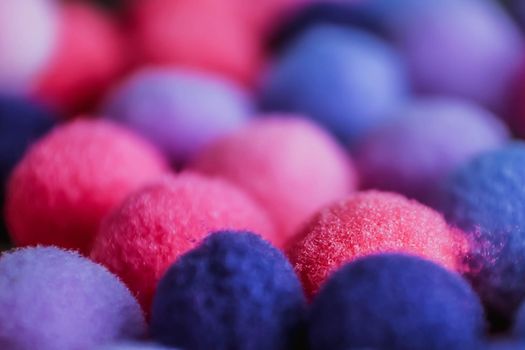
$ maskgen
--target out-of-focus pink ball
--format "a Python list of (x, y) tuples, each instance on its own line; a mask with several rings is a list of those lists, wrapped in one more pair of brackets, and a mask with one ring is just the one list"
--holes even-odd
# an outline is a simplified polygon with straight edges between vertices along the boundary
[(97, 103), (99, 99), (124, 69), (124, 45), (117, 27), (103, 11), (86, 4), (72, 3), (64, 5), (61, 15), (61, 28), (59, 45), (36, 87), (34, 93), (37, 97), (63, 111), (67, 115), (91, 110)]
[(37, 76), (50, 58), (56, 45), (58, 32), (58, 24), (55, 6), (48, 0), (0, 0), (0, 90), (11, 92), (25, 91), (33, 84)]
[(356, 178), (353, 165), (342, 149), (328, 134), (311, 122), (298, 118), (279, 118), (276, 116), (255, 121), (243, 129), (223, 138), (209, 146), (195, 161), (194, 168), (204, 173), (222, 177), (238, 185), (258, 200), (271, 216), (279, 229), (279, 245), (284, 245), (294, 234), (302, 223), (323, 206), (343, 197), (356, 188)]

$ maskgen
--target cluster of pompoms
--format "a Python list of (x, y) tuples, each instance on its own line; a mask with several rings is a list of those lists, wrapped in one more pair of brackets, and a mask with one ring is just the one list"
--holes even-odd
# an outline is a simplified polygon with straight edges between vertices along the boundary
[(303, 350), (464, 350), (525, 348), (525, 141), (525, 74), (525, 7), (522, 0), (149, 0), (0, 0), (0, 204), (3, 211), (0, 227), (0, 350)]

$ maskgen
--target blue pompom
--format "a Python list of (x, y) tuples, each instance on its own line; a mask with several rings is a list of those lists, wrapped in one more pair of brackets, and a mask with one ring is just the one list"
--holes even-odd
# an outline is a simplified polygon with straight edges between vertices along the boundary
[(460, 277), (431, 262), (415, 257), (398, 254), (383, 254), (361, 258), (345, 266), (333, 274), (314, 300), (310, 317), (309, 336), (310, 350), (384, 349), (395, 350), (427, 349), (432, 350), (453, 349), (458, 350), (479, 349), (483, 330), (483, 310), (477, 297), (466, 282)]
[(470, 250), (466, 260), (468, 267), (466, 274), (486, 305), (495, 327), (500, 328), (508, 325), (518, 307), (525, 297), (525, 143), (515, 143), (501, 149), (482, 154), (458, 169), (441, 187), (436, 207), (443, 212), (450, 223), (462, 229), (470, 241)]
[[(49, 130), (53, 126), (54, 122), (57, 118), (49, 111), (42, 106), (34, 102), (21, 98), (0, 95), (0, 211), (3, 206), (6, 182), (9, 175), (16, 164), (20, 159), (30, 144)], [(2, 233), (3, 229), (3, 220), (0, 220), (0, 240), (7, 236)]]
[(153, 303), (151, 326), (151, 333), (154, 339), (167, 345), (196, 350), (216, 350), (241, 349), (282, 350), (294, 348), (301, 340), (304, 318), (305, 300), (301, 286), (291, 266), (282, 253), (265, 241), (254, 234), (239, 232), (219, 232), (210, 236), (198, 247), (181, 257), (168, 271), (159, 284)]
[(261, 100), (262, 109), (269, 112), (290, 112), (304, 114), (324, 126), (337, 136), (342, 142), (350, 144), (374, 127), (391, 118), (391, 111), (403, 103), (409, 90), (404, 67), (398, 54), (381, 40), (363, 31), (331, 25), (318, 25), (304, 32), (284, 53), (269, 72), (263, 84)]

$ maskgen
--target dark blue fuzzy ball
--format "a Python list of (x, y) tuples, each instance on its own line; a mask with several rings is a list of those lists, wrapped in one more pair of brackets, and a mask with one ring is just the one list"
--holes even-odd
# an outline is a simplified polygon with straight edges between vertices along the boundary
[(346, 265), (332, 275), (314, 300), (310, 316), (309, 343), (311, 350), (383, 349), (394, 350), (417, 350), (421, 349), (432, 350), (453, 350), (479, 349), (484, 326), (482, 308), (476, 295), (461, 277), (431, 262), (412, 256), (397, 254), (383, 254), (362, 258)]
[[(42, 106), (32, 101), (22, 98), (0, 95), (0, 211), (3, 206), (5, 186), (8, 177), (13, 168), (20, 159), (30, 144), (45, 133), (50, 130), (57, 118), (52, 113)], [(0, 228), (0, 236), (6, 236), (2, 233), (3, 229)], [(4, 223), (0, 223), (1, 228)]]
[(513, 315), (525, 296), (525, 143), (514, 143), (504, 148), (481, 155), (459, 168), (441, 187), (436, 207), (443, 212), (450, 223), (462, 229), (470, 242), (470, 250), (466, 260), (468, 267), (466, 274), (486, 305), (495, 328), (506, 327), (512, 320)]
[(172, 265), (160, 282), (153, 303), (151, 326), (151, 333), (154, 339), (167, 345), (196, 350), (230, 350), (234, 349), (253, 350), (281, 350), (296, 348), (301, 341), (304, 322), (305, 298), (300, 284), (291, 266), (282, 253), (261, 238), (251, 233), (237, 232), (220, 232), (211, 235), (199, 246), (183, 256)]

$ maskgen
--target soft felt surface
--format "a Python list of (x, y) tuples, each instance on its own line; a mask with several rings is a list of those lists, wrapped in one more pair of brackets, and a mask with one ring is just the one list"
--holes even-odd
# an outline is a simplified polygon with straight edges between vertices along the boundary
[(442, 186), (437, 207), (443, 211), (448, 221), (464, 230), (465, 236), (470, 242), (469, 253), (465, 260), (470, 266), (467, 276), (492, 314), (495, 322), (502, 321), (503, 325), (511, 320), (518, 306), (525, 296), (525, 200), (525, 143), (514, 143), (504, 148), (481, 155), (458, 169)]
[(413, 256), (393, 254), (366, 257), (344, 266), (331, 277), (315, 299), (310, 313), (309, 330), (309, 344), (311, 350), (381, 349), (400, 350), (416, 350), (420, 349), (439, 350), (445, 349), (464, 350), (473, 350), (480, 349), (484, 326), (483, 310), (479, 300), (466, 281), (456, 274), (452, 273), (433, 263)]
[(74, 2), (64, 5), (61, 9), (61, 20), (60, 31), (57, 46), (33, 90), (33, 95), (59, 109), (67, 116), (79, 112), (91, 111), (96, 105), (108, 88), (121, 73), (124, 68), (125, 63), (123, 39), (119, 32), (116, 24), (112, 22), (110, 17), (100, 9), (85, 3)]
[(187, 160), (209, 143), (241, 126), (252, 114), (252, 104), (247, 92), (233, 82), (216, 75), (186, 69), (150, 68), (135, 73), (118, 86), (108, 97), (104, 109), (104, 115), (133, 129), (153, 142), (171, 159), (175, 161)]
[(318, 25), (304, 32), (276, 61), (270, 68), (263, 82), (261, 92), (261, 103), (263, 110), (293, 112), (304, 114), (327, 128), (344, 143), (352, 143), (375, 126), (389, 119), (391, 110), (397, 107), (405, 98), (408, 90), (404, 67), (397, 53), (378, 38), (363, 31), (330, 25)]
[(460, 269), (459, 262), (465, 243), (459, 233), (449, 227), (441, 215), (427, 207), (396, 194), (370, 191), (356, 194), (325, 208), (315, 215), (289, 250), (288, 254), (308, 294), (313, 295), (331, 273), (347, 262), (367, 254), (386, 252), (405, 252), (428, 258), (450, 269)]
[(356, 161), (364, 187), (397, 192), (424, 202), (428, 202), (439, 183), (460, 165), (482, 152), (500, 147), (509, 139), (509, 133), (504, 123), (491, 113), (476, 105), (456, 98), (418, 98), (397, 112), (398, 118), (377, 128), (360, 143), (356, 151)]
[(198, 156), (193, 166), (198, 171), (230, 180), (250, 194), (266, 209), (275, 223), (279, 232), (278, 246), (283, 246), (294, 236), (301, 225), (320, 208), (345, 196), (356, 188), (357, 184), (354, 167), (350, 159), (327, 133), (314, 124), (297, 116), (291, 117), (279, 115), (273, 115), (263, 119), (254, 121), (246, 127), (213, 143)]
[(212, 231), (223, 229), (246, 229), (260, 234), (270, 239), (274, 239), (274, 229), (263, 210), (257, 206), (253, 200), (234, 186), (220, 180), (209, 179), (195, 174), (186, 173), (173, 178), (168, 177), (133, 194), (115, 211), (108, 218), (102, 226), (91, 254), (92, 258), (106, 266), (123, 280), (137, 297), (145, 312), (149, 314), (151, 303), (158, 281), (172, 262), (176, 260), (179, 256), (195, 246)]
[(6, 202), (6, 218), (11, 237), (17, 245), (23, 246), (36, 244), (55, 245), (78, 250), (83, 253), (88, 253), (101, 220), (114, 207), (131, 191), (147, 183), (166, 171), (163, 160), (148, 143), (126, 130), (107, 122), (91, 120), (80, 120), (59, 127), (34, 144), (14, 170), (8, 186)]
[(210, 349), (225, 350), (234, 349), (265, 350), (269, 349), (282, 350), (297, 348), (302, 332), (306, 304), (300, 283), (291, 266), (282, 253), (258, 236), (250, 233), (225, 231), (211, 235), (198, 247), (179, 258), (169, 269), (160, 282), (153, 304), (151, 327), (151, 333), (154, 338), (166, 344), (194, 350), (206, 350)]
[(5, 349), (28, 350), (32, 349), (49, 350), (90, 349), (98, 345), (113, 341), (143, 337), (146, 332), (146, 325), (140, 307), (129, 291), (118, 279), (104, 268), (79, 255), (52, 247), (38, 247), (22, 249), (2, 254), (0, 258), (0, 306), (2, 310), (0, 317), (0, 348)]

